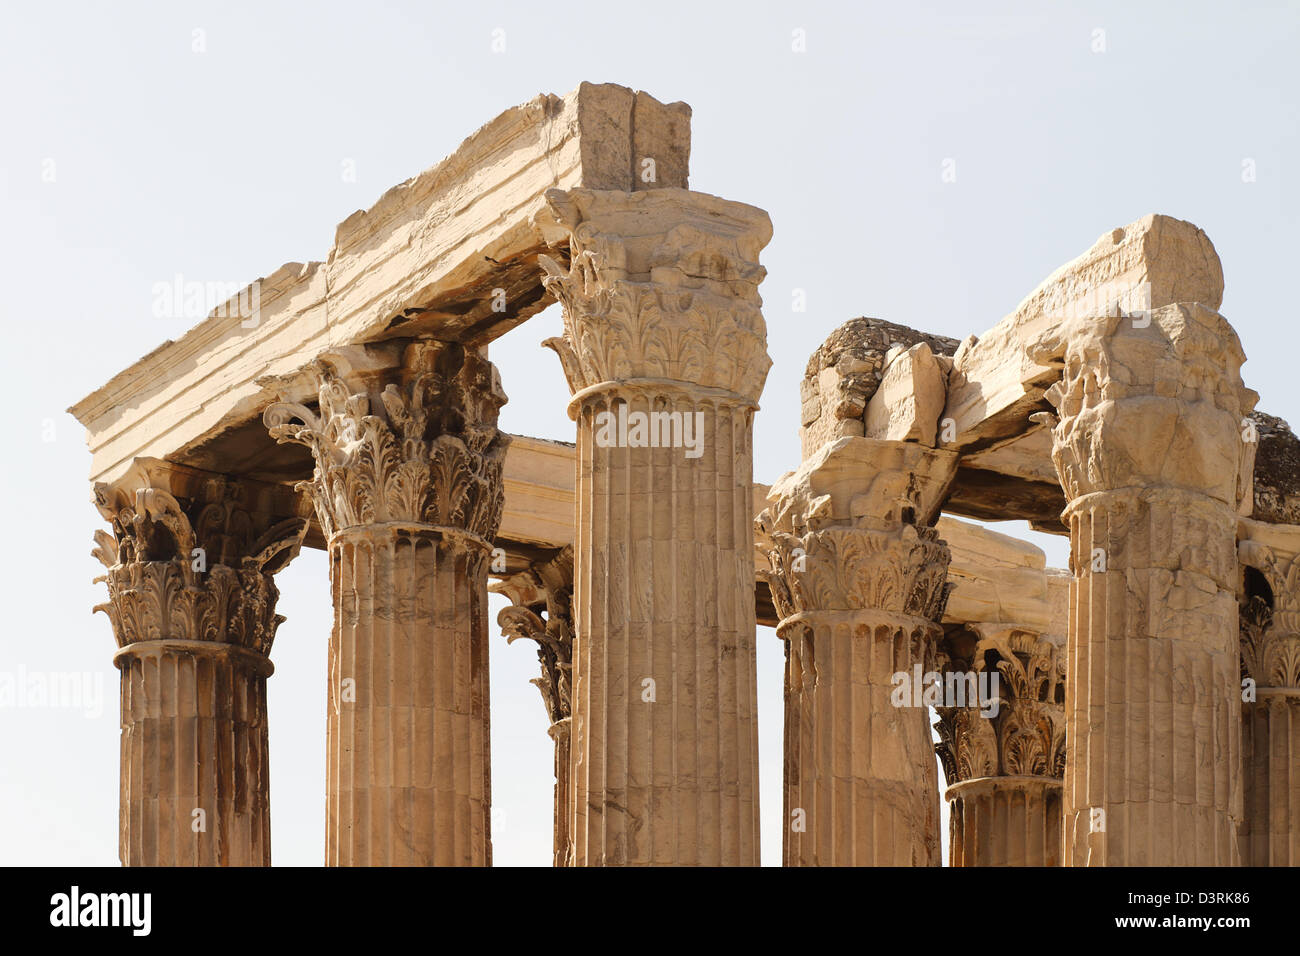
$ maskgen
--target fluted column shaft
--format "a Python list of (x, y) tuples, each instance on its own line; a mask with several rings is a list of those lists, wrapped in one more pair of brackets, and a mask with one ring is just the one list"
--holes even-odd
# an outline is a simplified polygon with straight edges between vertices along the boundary
[(1065, 857), (1067, 865), (1235, 865), (1239, 859), (1236, 829), (1242, 813), (1241, 732), (1237, 607), (1236, 510), (1249, 491), (1254, 446), (1244, 442), (1242, 421), (1257, 397), (1240, 383), (1243, 354), (1234, 331), (1220, 315), (1198, 304), (1176, 304), (1139, 317), (1114, 316), (1072, 321), (1062, 331), (1063, 379), (1046, 393), (1060, 417), (1035, 416), (1053, 426), (1053, 457), (1068, 504), (1063, 517), (1070, 530), (1072, 581), (1068, 630)]
[(556, 781), (554, 786), (553, 849), (553, 867), (571, 866), (573, 843), (570, 828), (572, 814), (571, 755), (571, 735), (572, 717), (566, 717), (550, 725), (548, 732), (555, 744), (554, 757), (554, 770)]
[(1235, 865), (1238, 859), (1235, 829), (1241, 812), (1239, 671), (1235, 586), (1225, 572), (1234, 566), (1236, 514), (1225, 504), (1168, 489), (1126, 490), (1086, 495), (1066, 508), (1072, 543), (1071, 634), (1067, 672), (1067, 853), (1072, 865)]
[(537, 642), (541, 676), (531, 681), (540, 691), (550, 724), (548, 732), (554, 743), (553, 866), (570, 866), (573, 851), (570, 827), (573, 816), (570, 757), (572, 720), (571, 689), (573, 634), (572, 608), (574, 559), (572, 546), (568, 546), (548, 559), (532, 563), (528, 568), (493, 585), (492, 590), (505, 594), (513, 603), (499, 613), (498, 622), (509, 643), (522, 637)]
[(126, 645), (113, 659), (122, 673), (120, 843), (121, 862), (126, 866), (270, 865), (269, 756), (265, 682), (273, 668), (266, 656), (227, 644), (198, 641), (146, 641)]
[(1065, 765), (1065, 741), (1063, 636), (1041, 636), (1036, 630), (1011, 624), (979, 623), (952, 627), (940, 646), (943, 702), (937, 707), (940, 742), (934, 746), (944, 766), (950, 810), (949, 866), (1059, 866), (1062, 862), (1062, 781)]
[(827, 444), (774, 485), (755, 527), (771, 567), (763, 572), (781, 620), (776, 633), (786, 642), (785, 829), (782, 854), (786, 866), (884, 865), (937, 866), (940, 860), (937, 766), (930, 733), (924, 676), (934, 670), (948, 588), (949, 549), (931, 525), (953, 477), (958, 456), (915, 443), (846, 437)]
[(417, 341), (343, 349), (314, 363), (319, 408), (281, 402), (263, 416), (273, 438), (310, 447), (317, 463), (309, 488), (328, 543), (335, 619), (329, 645), (326, 865), (412, 866), (491, 865), (489, 679), (486, 613), (488, 566), (503, 507), (502, 463), (508, 439), (494, 427), (504, 397), (495, 368), (476, 351), (453, 342)]
[(764, 274), (757, 255), (772, 233), (763, 211), (687, 190), (661, 189), (636, 193), (576, 190), (547, 193), (554, 220), (570, 237), (568, 269), (543, 256), (547, 288), (564, 304), (565, 336), (548, 342), (559, 353), (572, 394), (569, 412), (577, 424), (577, 455), (573, 683), (571, 755), (574, 860), (577, 865), (758, 865), (759, 857), (755, 620), (752, 591), (752, 417), (770, 364), (757, 287)]
[(330, 641), (327, 815), (327, 864), (332, 865), (490, 865), (490, 746), (486, 590), (489, 550), (486, 543), (456, 530), (380, 525), (352, 528), (336, 534), (330, 543), (331, 581), (336, 618)]
[(141, 458), (117, 483), (96, 485), (96, 505), (113, 526), (113, 533), (98, 532), (96, 555), (105, 564), (109, 601), (97, 608), (110, 616), (118, 646), (114, 661), (121, 673), (119, 856), (126, 866), (267, 865), (271, 863), (269, 768), (266, 680), (273, 670), (268, 654), (282, 618), (274, 613), (278, 592), (271, 576), (296, 555), (307, 526), (305, 518), (283, 518), (296, 504), (285, 490)]
[(1239, 619), (1242, 674), (1244, 809), (1240, 841), (1243, 866), (1300, 866), (1300, 585), (1300, 527), (1245, 521), (1240, 526), (1244, 538), (1239, 545), (1239, 556), (1246, 567)]
[(1259, 688), (1256, 701), (1245, 705), (1243, 715), (1243, 751), (1245, 771), (1244, 820), (1242, 839), (1242, 864), (1249, 866), (1300, 866), (1300, 688)]
[(993, 776), (951, 784), (946, 793), (950, 808), (950, 832), (949, 865), (955, 867), (998, 866), (1061, 866), (1062, 789), (1061, 780), (1036, 776), (1023, 777)]
[(927, 708), (918, 701), (898, 707), (892, 699), (898, 673), (911, 679), (918, 664), (924, 673), (933, 667), (935, 644), (941, 632), (936, 624), (922, 618), (868, 609), (852, 611), (810, 611), (784, 618), (777, 631), (787, 644), (785, 817), (787, 833), (782, 851), (785, 866), (938, 866), (938, 786)]
[[(754, 606), (744, 582), (753, 579), (751, 409), (671, 389), (598, 392), (583, 400), (579, 411), (577, 499), (581, 516), (575, 547), (575, 618), (578, 634), (574, 667), (574, 844), (579, 862), (724, 865), (758, 864), (757, 722)], [(621, 404), (631, 412), (665, 411), (702, 421), (701, 456), (690, 460), (680, 448), (603, 447), (595, 438), (597, 414), (617, 414)]]

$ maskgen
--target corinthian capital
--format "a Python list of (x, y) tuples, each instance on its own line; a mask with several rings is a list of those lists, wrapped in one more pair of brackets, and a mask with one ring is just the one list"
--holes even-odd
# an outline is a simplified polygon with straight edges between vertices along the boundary
[(756, 519), (757, 538), (771, 565), (758, 573), (768, 581), (778, 612), (783, 618), (804, 611), (869, 608), (937, 621), (942, 617), (948, 593), (947, 576), (950, 553), (932, 523), (955, 474), (956, 454), (912, 443), (845, 437), (827, 445), (771, 488), (769, 506)]
[(808, 532), (801, 536), (775, 531), (768, 554), (771, 567), (759, 572), (768, 581), (778, 613), (784, 618), (805, 611), (870, 608), (936, 621), (942, 617), (947, 591), (948, 549), (933, 528), (886, 524), (866, 518), (855, 527)]
[(1259, 687), (1300, 689), (1300, 557), (1255, 541), (1240, 542), (1239, 551), (1243, 567), (1253, 569), (1264, 581), (1263, 593), (1245, 594), (1240, 607), (1240, 642), (1244, 676), (1252, 678)]
[(1064, 711), (1065, 657), (1061, 641), (1015, 625), (982, 623), (952, 630), (940, 645), (939, 658), (943, 673), (945, 700), (958, 688), (967, 694), (966, 706), (937, 707), (938, 752), (949, 784), (985, 777), (1000, 776), (1038, 776), (1060, 779), (1064, 776), (1066, 727)]
[(308, 525), (305, 517), (278, 518), (296, 507), (286, 489), (247, 481), (237, 481), (153, 460), (141, 460), (119, 481), (94, 485), (95, 505), (112, 527), (112, 534), (97, 530), (94, 554), (106, 567), (106, 574), (95, 580), (107, 583), (110, 601), (94, 608), (109, 615), (119, 647), (145, 641), (173, 640), (227, 643), (268, 655), (282, 616), (274, 614), (278, 592), (271, 576), (296, 555)]
[(770, 365), (758, 286), (766, 274), (757, 257), (772, 235), (771, 221), (763, 210), (704, 194), (674, 188), (632, 193), (590, 190), (552, 190), (546, 195), (560, 238), (568, 237), (570, 260), (566, 269), (547, 256), (538, 257), (545, 272), (544, 285), (563, 305), (565, 335), (544, 342), (559, 354), (572, 393), (610, 383), (646, 379), (716, 389), (756, 404)]
[(277, 442), (305, 445), (316, 460), (313, 478), (302, 485), (311, 494), (327, 537), (346, 529), (379, 523), (417, 524), (464, 531), (490, 543), (499, 528), (503, 506), (502, 469), (508, 438), (496, 428), (498, 411), (506, 400), (495, 367), (476, 351), (456, 343), (420, 339), (405, 346), (395, 367), (383, 364), (380, 349), (353, 348), (322, 356), (310, 366), (318, 394), (318, 410), (288, 401), (269, 406), (263, 420)]
[(1259, 397), (1244, 386), (1239, 371), (1245, 357), (1236, 333), (1221, 315), (1197, 303), (1178, 303), (1138, 316), (1116, 315), (1065, 322), (1053, 341), (1035, 349), (1035, 360), (1061, 363), (1064, 377), (1045, 394), (1057, 413), (1033, 416), (1053, 427), (1053, 458), (1066, 496), (1069, 501), (1090, 493), (1130, 487), (1171, 487), (1211, 496), (1235, 508), (1249, 496), (1255, 446), (1243, 421)]
[(526, 570), (491, 585), (490, 590), (503, 594), (511, 600), (511, 605), (501, 610), (498, 616), (498, 623), (509, 644), (521, 637), (537, 643), (541, 676), (530, 681), (540, 690), (550, 721), (554, 724), (571, 716), (571, 690), (572, 656), (574, 632), (572, 614), (574, 559), (572, 546), (567, 546), (551, 559), (536, 563)]

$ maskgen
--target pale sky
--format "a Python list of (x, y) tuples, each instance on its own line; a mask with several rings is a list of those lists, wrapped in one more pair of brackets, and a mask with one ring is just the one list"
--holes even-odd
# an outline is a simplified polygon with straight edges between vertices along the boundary
[[(1296, 3), (800, 3), (310, 3), (7, 4), (0, 26), (0, 318), (6, 337), (0, 360), (14, 406), (10, 450), (0, 476), (12, 539), (1, 559), (7, 624), (0, 632), (0, 674), (84, 674), (103, 689), (98, 715), (73, 708), (0, 707), (0, 864), (117, 864), (118, 682), (108, 619), (89, 610), (106, 598), (90, 548), (101, 519), (91, 506), (84, 430), (63, 410), (192, 322), (153, 318), (152, 287), (173, 278), (248, 283), (287, 262), (324, 258), (337, 222), (443, 157), (498, 112), (543, 92), (565, 94), (584, 80), (619, 83), (693, 106), (691, 187), (767, 209), (775, 226), (763, 289), (772, 365), (755, 428), (755, 479), (767, 483), (798, 464), (798, 385), (807, 356), (843, 321), (863, 314), (958, 338), (990, 328), (1055, 267), (1084, 251), (1104, 232), (1158, 211), (1202, 226), (1222, 258), (1227, 287), (1222, 307), (1250, 357), (1243, 373), (1264, 409), (1300, 425), (1294, 366), (1300, 339), (1290, 287), (1297, 268), (1299, 9)], [(331, 616), (325, 557), (311, 551), (279, 575), (282, 614), (270, 683), (273, 861), (286, 866), (323, 862), (326, 645)], [(491, 634), (495, 862), (550, 864), (552, 754), (531, 647)], [(553, 308), (492, 346), (509, 397), (500, 422), (510, 432), (573, 440), (557, 358), (538, 344), (560, 328)], [(770, 630), (759, 629), (763, 862), (780, 863), (782, 647)], [(1065, 540), (1026, 534), (1062, 566)], [(791, 311), (796, 289), (806, 294), (807, 312)], [(956, 182), (940, 180), (949, 159)]]

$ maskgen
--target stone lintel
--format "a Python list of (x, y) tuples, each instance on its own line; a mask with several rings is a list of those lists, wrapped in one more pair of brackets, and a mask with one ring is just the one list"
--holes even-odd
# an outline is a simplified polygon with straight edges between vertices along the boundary
[[(431, 336), (483, 345), (549, 305), (536, 256), (550, 248), (539, 217), (547, 208), (547, 191), (580, 187), (636, 192), (689, 185), (690, 109), (685, 103), (662, 104), (651, 96), (616, 85), (584, 83), (565, 97), (546, 94), (506, 111), (477, 131), (441, 163), (389, 190), (375, 204), (341, 222), (324, 261), (288, 263), (244, 289), (183, 335), (158, 347), (69, 409), (87, 429), (92, 481), (114, 480), (137, 457), (156, 457), (217, 471), (247, 472), (279, 481), (301, 461), (291, 449), (276, 449), (257, 419), (275, 398), (261, 381), (266, 376), (290, 376), (333, 347), (402, 337)], [(495, 289), (504, 291), (505, 311), (494, 309)], [(646, 159), (655, 161), (654, 177), (643, 175)]]
[(1059, 367), (1036, 356), (1036, 343), (1056, 335), (1064, 322), (1112, 314), (1142, 312), (1177, 302), (1199, 303), (1210, 309), (1218, 309), (1223, 297), (1223, 275), (1219, 258), (1205, 232), (1190, 223), (1156, 213), (1105, 233), (1088, 251), (1057, 269), (1021, 302), (1017, 309), (984, 334), (967, 338), (955, 355), (943, 417), (954, 419), (954, 439), (947, 445), (968, 454), (1030, 430), (1029, 415), (1043, 408), (1043, 392), (1059, 378)]

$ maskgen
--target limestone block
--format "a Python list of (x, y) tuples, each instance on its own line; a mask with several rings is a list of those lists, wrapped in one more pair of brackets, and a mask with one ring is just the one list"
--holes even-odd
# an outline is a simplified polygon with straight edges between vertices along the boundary
[(506, 504), (498, 538), (543, 548), (553, 548), (571, 544), (573, 540), (574, 460), (575, 447), (570, 443), (512, 435), (505, 459), (503, 476)]
[(1028, 415), (1039, 407), (1043, 389), (1059, 376), (1059, 368), (1035, 346), (1043, 339), (1054, 337), (1064, 322), (1109, 314), (1146, 311), (1177, 302), (1197, 303), (1216, 310), (1223, 299), (1223, 276), (1219, 259), (1208, 237), (1195, 225), (1163, 215), (1149, 215), (1105, 234), (1085, 253), (1057, 269), (1020, 303), (1016, 310), (979, 338), (968, 341), (955, 357), (944, 416), (954, 419), (956, 439), (952, 446), (962, 451), (1026, 431)]
[(1047, 581), (1048, 605), (1048, 618), (1049, 622), (1045, 635), (1064, 644), (1068, 629), (1070, 587), (1073, 576), (1066, 569), (1046, 568), (1045, 573)]
[(937, 362), (953, 354), (959, 344), (954, 340), (922, 332), (876, 318), (860, 317), (847, 322), (834, 331), (809, 359), (801, 387), (801, 455), (806, 458), (822, 445), (840, 438), (866, 436), (865, 412), (868, 402), (881, 384), (891, 349), (896, 346), (909, 347), (922, 342), (928, 345)]
[(886, 442), (867, 439), (845, 438), (823, 446), (794, 472), (786, 474), (773, 485), (767, 497), (775, 518), (784, 521), (787, 513), (807, 515), (810, 522), (843, 521), (862, 516), (865, 506), (889, 521), (904, 520), (925, 526), (933, 520), (951, 483), (956, 458), (948, 452), (937, 456), (916, 443)]
[(946, 377), (932, 350), (925, 342), (919, 342), (909, 348), (899, 351), (885, 369), (879, 386), (867, 404), (865, 416), (865, 437), (888, 440), (914, 441), (931, 446), (935, 444), (938, 422), (946, 397)]
[(986, 623), (1014, 621), (1042, 633), (1050, 630), (1052, 612), (1045, 553), (1032, 544), (944, 514), (935, 523), (940, 535), (948, 544), (952, 555), (948, 578), (952, 586), (944, 619), (946, 623)]

